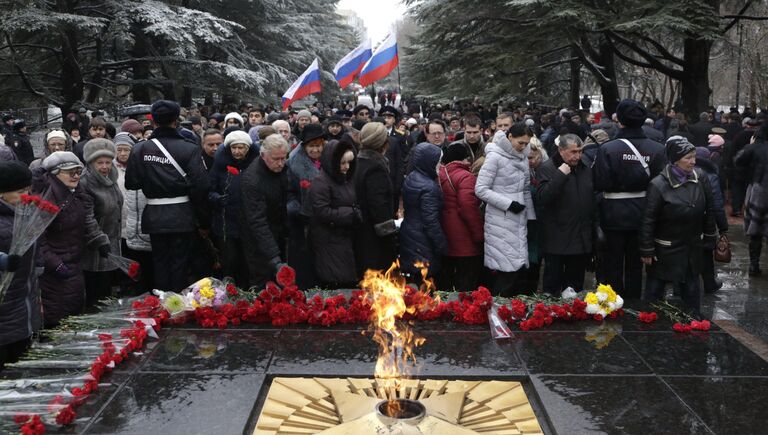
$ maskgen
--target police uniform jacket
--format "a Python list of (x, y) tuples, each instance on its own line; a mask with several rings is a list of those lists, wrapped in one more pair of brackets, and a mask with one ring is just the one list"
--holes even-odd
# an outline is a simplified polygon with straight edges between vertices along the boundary
[[(210, 217), (208, 202), (209, 178), (201, 159), (201, 148), (183, 137), (174, 128), (160, 127), (154, 131), (150, 140), (139, 143), (132, 150), (126, 170), (125, 185), (127, 190), (142, 190), (149, 202), (142, 215), (142, 231), (147, 234), (158, 233), (176, 233), (191, 232), (199, 228), (206, 229), (210, 227)], [(188, 176), (183, 177), (151, 139), (158, 139)], [(189, 197), (189, 201), (171, 204), (157, 205), (152, 204), (152, 199), (167, 199)]]

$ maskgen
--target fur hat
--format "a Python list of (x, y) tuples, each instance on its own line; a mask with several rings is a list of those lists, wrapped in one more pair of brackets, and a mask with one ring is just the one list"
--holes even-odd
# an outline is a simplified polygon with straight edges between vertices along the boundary
[(0, 193), (11, 192), (22, 189), (31, 185), (32, 173), (26, 165), (18, 161), (0, 161)]
[(116, 146), (112, 141), (102, 138), (88, 140), (83, 149), (83, 157), (86, 163), (90, 163), (100, 157), (108, 157), (114, 159), (116, 155)]
[(324, 132), (322, 127), (320, 124), (310, 123), (305, 126), (301, 134), (301, 138), (302, 144), (306, 144), (316, 139), (324, 137)]
[(253, 142), (249, 134), (241, 130), (237, 130), (229, 133), (226, 137), (224, 143), (225, 146), (229, 146), (233, 144), (244, 144), (249, 148), (253, 143)]
[(69, 151), (57, 151), (45, 158), (42, 163), (43, 168), (56, 175), (60, 170), (65, 170), (77, 168), (83, 168), (83, 164), (75, 154)]
[(128, 119), (122, 123), (120, 131), (123, 132), (132, 133), (130, 134), (142, 133), (143, 129), (142, 125), (138, 121), (134, 119)]
[(386, 127), (382, 123), (376, 122), (369, 122), (364, 125), (361, 130), (360, 137), (361, 144), (363, 149), (380, 150), (387, 144), (388, 136)]

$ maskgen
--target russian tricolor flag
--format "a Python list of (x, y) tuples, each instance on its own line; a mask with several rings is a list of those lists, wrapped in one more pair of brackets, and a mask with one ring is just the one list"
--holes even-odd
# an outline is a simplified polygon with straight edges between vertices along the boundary
[(377, 48), (370, 59), (365, 65), (360, 73), (359, 82), (362, 86), (366, 86), (385, 77), (398, 66), (398, 56), (396, 39), (396, 35), (393, 31)]
[(337, 63), (333, 70), (337, 81), (340, 87), (344, 88), (354, 81), (360, 71), (372, 55), (371, 40), (367, 39)]
[(320, 72), (317, 57), (304, 72), (291, 86), (282, 97), (283, 110), (286, 110), (294, 101), (299, 100), (311, 94), (316, 93), (321, 91)]

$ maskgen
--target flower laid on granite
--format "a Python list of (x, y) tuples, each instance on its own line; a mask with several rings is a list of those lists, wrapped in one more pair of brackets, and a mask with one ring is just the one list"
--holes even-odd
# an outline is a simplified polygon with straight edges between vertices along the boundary
[(674, 322), (672, 328), (675, 332), (682, 333), (689, 333), (695, 331), (709, 331), (711, 327), (711, 322), (708, 320), (698, 320), (682, 309), (665, 301), (658, 301), (651, 304), (655, 309), (661, 312)]
[(655, 312), (639, 312), (638, 316), (638, 320), (641, 322), (650, 324), (656, 321), (658, 316)]
[(612, 288), (610, 285), (601, 284), (597, 288), (595, 292), (588, 292), (584, 300), (587, 304), (586, 311), (589, 314), (593, 315), (596, 320), (601, 320), (622, 309), (624, 301)]
[(186, 289), (181, 293), (187, 305), (195, 309), (203, 307), (217, 307), (222, 305), (227, 302), (227, 297), (226, 286), (220, 280), (213, 278), (203, 278)]

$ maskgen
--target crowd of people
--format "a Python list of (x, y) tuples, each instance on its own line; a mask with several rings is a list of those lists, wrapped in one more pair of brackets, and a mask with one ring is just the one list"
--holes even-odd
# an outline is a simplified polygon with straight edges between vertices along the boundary
[[(174, 101), (155, 101), (150, 113), (113, 124), (101, 116), (66, 115), (62, 128), (46, 132), (42, 156), (34, 156), (23, 120), (4, 117), (5, 140), (0, 152), (0, 269), (16, 273), (0, 308), (0, 361), (12, 360), (26, 347), (34, 330), (56, 326), (64, 318), (94, 306), (98, 300), (116, 293), (130, 295), (156, 289), (179, 291), (203, 276), (229, 277), (241, 288), (262, 287), (285, 264), (294, 267), (300, 288), (356, 288), (366, 269), (386, 270), (399, 259), (401, 271), (413, 282), (432, 278), (442, 290), (470, 291), (483, 284), (502, 297), (541, 290), (558, 296), (565, 288), (583, 290), (586, 271), (594, 271), (599, 282), (609, 284), (625, 298), (662, 299), (669, 284), (693, 313), (698, 315), (701, 293), (719, 290), (712, 257), (718, 235), (727, 233), (726, 197), (735, 216), (744, 212), (746, 234), (750, 237), (750, 275), (760, 274), (759, 257), (768, 222), (768, 147), (764, 146), (768, 133), (764, 114), (704, 112), (694, 125), (672, 109), (660, 114), (633, 100), (620, 101), (615, 114), (589, 113), (589, 108), (553, 110), (472, 103), (459, 106), (406, 102), (399, 107), (384, 104), (379, 109), (346, 103), (283, 112), (250, 105), (228, 114), (179, 107)], [(14, 208), (28, 191), (55, 203), (62, 209), (35, 246), (22, 256), (7, 255), (13, 231)], [(124, 256), (141, 263), (141, 278), (135, 283), (119, 272), (114, 256)]]

